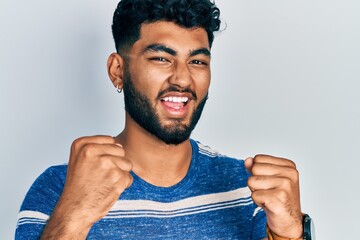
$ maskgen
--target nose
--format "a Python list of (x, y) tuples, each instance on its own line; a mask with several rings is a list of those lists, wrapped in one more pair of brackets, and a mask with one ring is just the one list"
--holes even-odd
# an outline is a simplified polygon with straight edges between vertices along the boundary
[(191, 74), (189, 67), (187, 63), (183, 63), (177, 62), (174, 66), (173, 70), (173, 74), (169, 79), (169, 83), (173, 85), (175, 85), (181, 88), (186, 88), (190, 86), (192, 81)]

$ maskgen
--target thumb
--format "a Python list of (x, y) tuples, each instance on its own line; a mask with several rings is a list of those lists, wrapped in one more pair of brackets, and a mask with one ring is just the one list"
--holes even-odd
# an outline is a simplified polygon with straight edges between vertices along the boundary
[(252, 173), (252, 168), (254, 160), (252, 157), (247, 157), (249, 158), (246, 158), (244, 162), (245, 168), (246, 168), (248, 172)]

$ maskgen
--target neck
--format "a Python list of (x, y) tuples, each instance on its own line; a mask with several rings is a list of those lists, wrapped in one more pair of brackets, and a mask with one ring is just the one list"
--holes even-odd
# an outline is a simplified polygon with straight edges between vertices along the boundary
[(183, 179), (186, 175), (190, 165), (192, 152), (191, 144), (189, 139), (177, 145), (167, 144), (148, 132), (131, 119), (131, 117), (126, 114), (126, 122), (124, 130), (116, 137), (116, 141), (121, 144), (122, 144), (125, 150), (126, 157), (133, 162), (133, 172), (146, 181), (156, 186), (167, 187), (174, 185)]

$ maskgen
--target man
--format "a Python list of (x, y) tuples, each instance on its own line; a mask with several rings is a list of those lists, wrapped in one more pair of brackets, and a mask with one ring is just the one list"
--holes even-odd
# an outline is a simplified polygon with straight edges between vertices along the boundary
[(208, 96), (210, 77), (211, 46), (214, 38), (213, 33), (220, 28), (219, 9), (208, 0), (122, 0), (115, 11), (112, 28), (117, 52), (110, 55), (107, 65), (110, 78), (117, 90), (124, 93), (126, 116), (124, 129), (117, 137), (105, 136), (82, 137), (73, 142), (68, 165), (54, 166), (45, 171), (32, 185), (21, 207), (16, 234), (16, 239), (72, 239), (197, 239), (201, 238), (218, 239), (262, 239), (271, 238), (302, 239), (303, 227), (300, 205), (298, 173), (294, 164), (290, 160), (264, 155), (258, 155), (243, 161), (220, 155), (189, 137), (199, 119)]

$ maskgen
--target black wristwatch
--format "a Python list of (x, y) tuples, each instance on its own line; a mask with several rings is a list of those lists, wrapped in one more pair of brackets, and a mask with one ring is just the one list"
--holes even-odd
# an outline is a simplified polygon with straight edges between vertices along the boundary
[(315, 240), (315, 231), (314, 224), (310, 216), (306, 214), (304, 214), (303, 217), (303, 239), (306, 240)]

